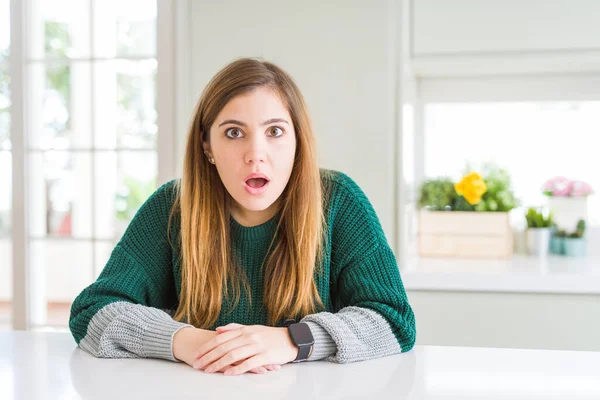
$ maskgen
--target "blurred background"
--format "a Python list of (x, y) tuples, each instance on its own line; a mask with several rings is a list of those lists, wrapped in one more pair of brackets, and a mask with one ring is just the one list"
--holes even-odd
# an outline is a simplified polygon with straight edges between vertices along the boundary
[(83, 288), (96, 279), (135, 212), (159, 185), (180, 175), (187, 127), (195, 104), (208, 80), (222, 67), (239, 56), (261, 57), (278, 64), (293, 76), (307, 100), (315, 128), (322, 167), (344, 171), (358, 182), (374, 205), (398, 261), (406, 290), (417, 317), (418, 344), (590, 350), (600, 350), (600, 195), (600, 141), (600, 25), (596, 24), (600, 3), (593, 0), (452, 0), (380, 0), (284, 1), (104, 0), (0, 0), (0, 329), (67, 330), (71, 302)]

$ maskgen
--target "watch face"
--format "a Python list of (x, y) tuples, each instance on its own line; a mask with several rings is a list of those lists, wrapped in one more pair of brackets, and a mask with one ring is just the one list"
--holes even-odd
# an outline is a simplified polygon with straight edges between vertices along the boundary
[(297, 346), (301, 346), (310, 345), (314, 344), (314, 339), (311, 331), (309, 327), (306, 323), (299, 323), (292, 325), (288, 328), (292, 339)]

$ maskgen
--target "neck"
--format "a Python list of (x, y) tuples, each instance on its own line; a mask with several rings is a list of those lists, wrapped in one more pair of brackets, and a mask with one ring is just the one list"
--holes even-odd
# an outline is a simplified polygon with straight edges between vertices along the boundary
[(270, 206), (267, 209), (259, 211), (252, 211), (245, 209), (238, 204), (237, 203), (231, 208), (230, 212), (233, 218), (241, 225), (247, 227), (251, 227), (260, 225), (266, 222), (276, 215), (276, 214), (279, 209), (280, 200), (277, 200)]

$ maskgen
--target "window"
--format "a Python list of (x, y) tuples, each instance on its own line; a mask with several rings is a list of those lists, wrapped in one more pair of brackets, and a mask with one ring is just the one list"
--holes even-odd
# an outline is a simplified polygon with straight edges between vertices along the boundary
[[(408, 259), (418, 261), (418, 218), (416, 207), (421, 181), (438, 177), (448, 177), (455, 181), (461, 177), (468, 165), (476, 169), (489, 161), (510, 172), (514, 192), (521, 206), (510, 213), (515, 232), (515, 253), (522, 254), (525, 244), (520, 231), (525, 226), (524, 207), (550, 205), (549, 199), (542, 194), (542, 185), (553, 177), (562, 176), (587, 182), (596, 192), (587, 198), (587, 238), (589, 243), (596, 243), (600, 238), (600, 177), (597, 173), (600, 163), (595, 156), (597, 134), (600, 130), (600, 74), (549, 75), (466, 76), (442, 78), (418, 78), (412, 91), (407, 91), (403, 123), (403, 167), (407, 203), (403, 214), (405, 222), (403, 226), (404, 240), (402, 247)], [(600, 256), (598, 246), (588, 245), (588, 255), (590, 260)]]
[(11, 103), (8, 61), (10, 46), (10, 0), (0, 0), (0, 189), (0, 236), (0, 329), (10, 328), (11, 314), (12, 282), (12, 267), (11, 213), (12, 193), (12, 158), (10, 136), (10, 109)]
[[(507, 169), (511, 175), (513, 187), (523, 207), (546, 204), (546, 198), (541, 192), (542, 183), (555, 176), (563, 176), (588, 182), (596, 191), (600, 190), (600, 176), (592, 165), (600, 166), (597, 157), (597, 134), (600, 130), (600, 101), (580, 101), (576, 102), (429, 103), (424, 108), (425, 157), (425, 177), (449, 176), (458, 180), (468, 162), (476, 166), (488, 161)], [(589, 224), (600, 225), (600, 202), (593, 195), (588, 202)]]
[[(155, 0), (27, 0), (23, 3), (24, 13), (23, 47), (24, 126), (26, 148), (22, 149), (28, 170), (26, 183), (29, 257), (32, 319), (32, 327), (56, 326), (66, 328), (71, 302), (80, 291), (96, 279), (136, 211), (156, 188), (158, 167), (156, 86), (157, 64), (156, 52), (157, 4)], [(0, 56), (0, 184), (10, 188), (10, 158), (6, 110), (10, 103), (4, 90), (6, 78)], [(0, 247), (6, 245), (1, 236), (11, 229), (4, 222), (10, 209), (10, 195), (0, 192)], [(0, 55), (3, 50), (5, 22), (0, 21)], [(1, 251), (2, 274), (11, 263)], [(5, 289), (0, 283), (0, 300), (6, 296)], [(1, 7), (9, 0), (0, 0)]]

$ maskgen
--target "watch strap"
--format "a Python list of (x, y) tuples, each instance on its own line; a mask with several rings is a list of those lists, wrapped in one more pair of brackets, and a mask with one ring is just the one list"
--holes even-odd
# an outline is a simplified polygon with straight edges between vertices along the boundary
[(305, 345), (307, 346), (302, 346), (298, 347), (299, 350), (298, 355), (294, 361), (293, 362), (295, 363), (307, 360), (309, 357), (312, 351), (312, 349), (314, 345)]

